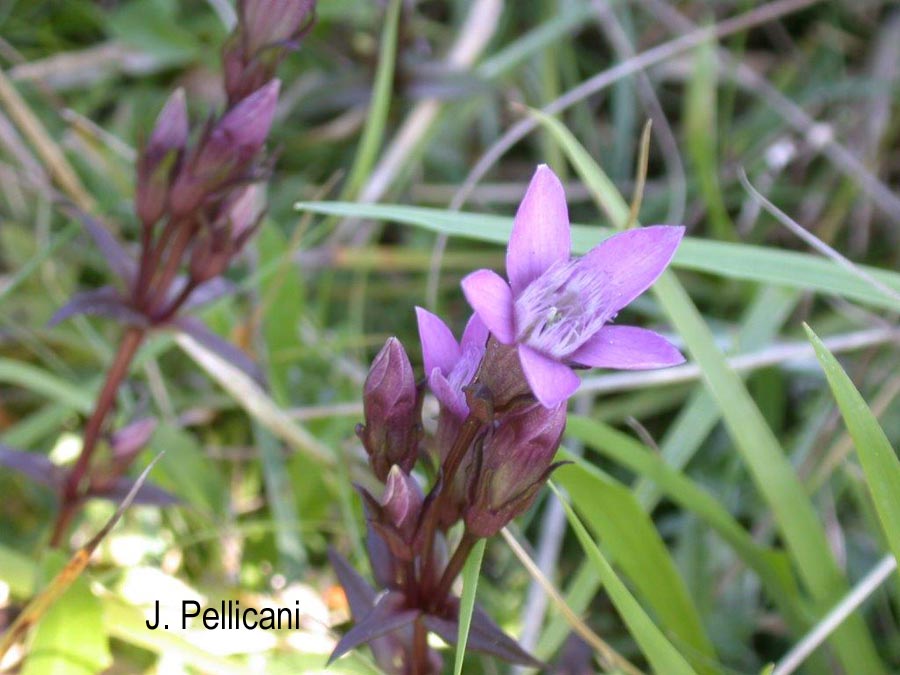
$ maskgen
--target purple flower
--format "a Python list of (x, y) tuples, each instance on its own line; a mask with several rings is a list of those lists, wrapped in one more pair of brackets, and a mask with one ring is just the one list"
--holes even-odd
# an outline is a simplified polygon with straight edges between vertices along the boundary
[(463, 278), (462, 289), (469, 303), (499, 342), (516, 346), (524, 374), (537, 400), (550, 409), (569, 398), (581, 383), (572, 367), (596, 367), (626, 369), (644, 369), (671, 366), (683, 362), (683, 356), (666, 340), (652, 331), (635, 327), (606, 325), (619, 311), (649, 287), (669, 264), (683, 235), (684, 227), (656, 226), (625, 231), (606, 240), (580, 258), (570, 258), (570, 230), (564, 192), (558, 177), (545, 165), (539, 165), (517, 212), (507, 251), (506, 264), (509, 284), (491, 270), (481, 269)]
[(461, 340), (458, 344), (450, 330), (440, 318), (418, 306), (416, 311), (426, 377), (432, 391), (441, 404), (448, 409), (460, 420), (465, 419), (469, 412), (463, 388), (471, 382), (485, 353), (485, 346), (488, 336), (488, 330), (477, 314), (473, 314), (464, 330)]

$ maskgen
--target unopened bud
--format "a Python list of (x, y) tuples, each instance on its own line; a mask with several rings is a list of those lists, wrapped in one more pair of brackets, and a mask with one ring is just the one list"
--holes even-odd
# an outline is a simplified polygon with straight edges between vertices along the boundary
[(153, 418), (144, 418), (131, 423), (112, 434), (110, 440), (110, 447), (116, 460), (133, 458), (149, 441), (157, 427), (157, 420)]
[(414, 535), (424, 501), (424, 493), (414, 477), (406, 473), (398, 466), (394, 465), (389, 472), (381, 502), (384, 511), (392, 525), (407, 543), (411, 542)]
[(422, 542), (416, 540), (419, 522), (424, 502), (424, 494), (417, 481), (395, 464), (389, 471), (384, 492), (380, 501), (376, 500), (369, 492), (357, 485), (364, 502), (368, 521), (375, 535), (386, 545), (390, 555), (397, 559), (409, 561), (414, 559)]
[(160, 219), (165, 212), (168, 192), (174, 170), (181, 157), (189, 135), (189, 126), (184, 91), (179, 88), (170, 97), (157, 118), (153, 131), (137, 162), (137, 180), (135, 200), (136, 213), (146, 228), (150, 227)]
[(477, 468), (472, 489), (472, 502), (466, 507), (465, 520), (468, 529), (477, 536), (486, 537), (494, 535), (511, 520), (529, 508), (554, 467), (551, 463), (560, 443), (566, 420), (566, 407), (564, 403), (553, 409), (547, 409), (539, 404), (503, 417), (483, 445), (480, 461), (476, 459)]
[(420, 398), (412, 367), (406, 352), (399, 341), (392, 337), (386, 343), (373, 362), (365, 382), (363, 398), (365, 425), (359, 427), (357, 431), (369, 456), (373, 471), (380, 481), (385, 481), (392, 466), (396, 464), (407, 474), (411, 471), (418, 457), (418, 446), (421, 435)]
[(280, 85), (278, 79), (272, 81), (235, 105), (200, 141), (200, 146), (179, 175), (172, 189), (170, 203), (174, 213), (183, 214), (191, 212), (209, 195), (229, 183), (239, 180), (262, 149), (271, 127), (277, 102)]
[(315, 4), (314, 0), (239, 0), (237, 8), (238, 22), (235, 32), (225, 45), (223, 56), (226, 92), (230, 101), (237, 101), (258, 88), (273, 77), (279, 63), (289, 51), (295, 48), (306, 29), (311, 23)]

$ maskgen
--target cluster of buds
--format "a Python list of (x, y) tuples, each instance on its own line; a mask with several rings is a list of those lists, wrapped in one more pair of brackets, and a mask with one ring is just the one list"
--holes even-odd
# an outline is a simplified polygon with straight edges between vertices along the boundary
[[(107, 287), (78, 295), (58, 312), (51, 324), (80, 313), (104, 314), (145, 329), (168, 324), (189, 332), (203, 332), (196, 322), (177, 317), (180, 310), (213, 300), (229, 288), (221, 276), (254, 233), (264, 213), (263, 181), (268, 177), (271, 163), (264, 151), (278, 101), (280, 81), (274, 77), (276, 67), (312, 23), (315, 0), (243, 0), (238, 3), (238, 22), (223, 51), (227, 107), (220, 116), (211, 118), (192, 136), (184, 90), (177, 89), (165, 104), (137, 160), (135, 211), (141, 226), (140, 260), (135, 261), (96, 223), (87, 226), (125, 286), (124, 290)], [(205, 333), (195, 336), (214, 348), (219, 346), (212, 335)]]
[[(372, 364), (363, 394), (365, 423), (356, 427), (375, 477), (385, 485), (379, 499), (360, 487), (368, 523), (368, 554), (380, 593), (366, 582), (336, 552), (331, 563), (347, 593), (355, 623), (336, 646), (331, 659), (367, 643), (387, 673), (419, 675), (440, 672), (440, 656), (428, 646), (427, 635), (431, 631), (453, 644), (457, 639), (459, 601), (451, 587), (476, 541), (495, 535), (515, 517), (530, 508), (551, 474), (565, 426), (567, 401), (581, 382), (573, 370), (591, 367), (634, 369), (664, 367), (684, 361), (678, 350), (654, 332), (636, 327), (608, 325), (620, 309), (649, 287), (671, 261), (684, 228), (659, 226), (627, 231), (606, 240), (581, 258), (571, 258), (568, 215), (562, 185), (545, 165), (538, 169), (517, 213), (507, 255), (508, 282), (490, 270), (480, 270), (463, 278), (462, 289), (474, 312), (458, 342), (442, 319), (419, 307), (417, 313), (425, 376), (418, 384), (408, 356), (397, 338), (390, 338)], [(540, 665), (482, 611), (475, 608), (467, 646), (522, 665)], [(438, 400), (436, 431), (429, 438), (423, 434), (422, 401), (427, 390)], [(434, 477), (427, 492), (419, 480), (427, 476)], [(448, 543), (457, 542), (451, 555)]]
[(259, 226), (264, 212), (263, 183), (271, 168), (265, 150), (278, 99), (281, 82), (274, 77), (277, 65), (310, 25), (316, 0), (239, 0), (237, 25), (224, 50), (226, 109), (192, 135), (185, 94), (180, 88), (169, 97), (137, 159), (134, 206), (141, 230), (139, 259), (135, 260), (102, 225), (83, 213), (77, 213), (119, 279), (119, 287), (109, 286), (76, 295), (51, 318), (51, 325), (80, 313), (112, 317), (128, 326), (93, 412), (86, 425), (82, 453), (61, 485), (63, 502), (53, 539), (56, 544), (82, 500), (116, 486), (149, 435), (132, 432), (130, 441), (117, 451), (112, 439), (112, 455), (107, 467), (91, 467), (91, 458), (102, 436), (104, 422), (115, 402), (116, 393), (140, 344), (152, 328), (171, 327), (186, 333), (251, 375), (259, 376), (254, 363), (243, 352), (207, 329), (201, 322), (183, 313), (231, 290), (222, 275)]

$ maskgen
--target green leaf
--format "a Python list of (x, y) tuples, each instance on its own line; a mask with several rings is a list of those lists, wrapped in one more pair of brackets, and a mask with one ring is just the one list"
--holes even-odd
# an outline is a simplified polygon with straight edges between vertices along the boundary
[(594, 566), (613, 604), (653, 668), (657, 673), (669, 675), (687, 675), (696, 673), (690, 665), (653, 622), (617, 575), (570, 506), (551, 483), (552, 487), (563, 504), (570, 525), (574, 531), (583, 549)]
[[(672, 263), (676, 268), (707, 273), (724, 278), (756, 282), (834, 295), (884, 309), (896, 309), (896, 301), (834, 262), (811, 255), (759, 246), (705, 240), (685, 237)], [(401, 205), (325, 202), (300, 202), (295, 205), (296, 209), (327, 215), (362, 218), (407, 224), (431, 231), (481, 241), (507, 244), (513, 218)], [(582, 254), (615, 232), (611, 228), (594, 225), (572, 225), (573, 252)], [(900, 292), (900, 273), (864, 266), (858, 266), (886, 285)], [(624, 213), (617, 211), (609, 217), (611, 222), (625, 224), (628, 214), (627, 206)], [(613, 191), (613, 184), (604, 178)]]
[(630, 490), (585, 461), (562, 467), (554, 476), (554, 480), (568, 491), (573, 504), (608, 552), (613, 562), (630, 581), (640, 597), (653, 609), (664, 632), (679, 644), (685, 645), (685, 652), (696, 655), (695, 667), (702, 672), (714, 672), (700, 665), (716, 661), (715, 652), (702, 624), (699, 613), (689, 594), (688, 590), (652, 521), (641, 507)]
[[(787, 558), (783, 553), (761, 547), (713, 496), (676, 470), (669, 466), (658, 456), (637, 440), (603, 423), (578, 415), (570, 415), (567, 421), (566, 433), (619, 464), (651, 481), (661, 493), (683, 508), (693, 513), (716, 531), (735, 551), (747, 566), (754, 570), (764, 585), (771, 599), (789, 616), (799, 617), (799, 601), (798, 592)], [(587, 461), (563, 451), (560, 457), (587, 467)]]
[(893, 555), (900, 561), (900, 461), (876, 417), (839, 363), (808, 325), (803, 326), (812, 344), (856, 449), (887, 541)]
[(11, 384), (36, 393), (63, 404), (81, 413), (88, 413), (92, 410), (94, 401), (93, 393), (94, 387), (82, 384), (76, 385), (61, 379), (35, 366), (10, 359), (0, 358), (0, 382)]
[(128, 45), (138, 48), (155, 57), (162, 63), (171, 65), (183, 63), (191, 60), (199, 53), (201, 45), (196, 36), (179, 22), (174, 6), (166, 0), (138, 0), (124, 5), (110, 17), (108, 24), (110, 32)]
[(477, 586), (487, 539), (481, 539), (476, 543), (463, 568), (463, 589), (459, 609), (458, 638), (455, 652), (454, 669), (454, 675), (461, 675), (471, 621), (474, 609)]
[(198, 508), (207, 516), (219, 513), (224, 503), (225, 488), (221, 475), (206, 457), (198, 443), (190, 433), (166, 424), (161, 424), (155, 431), (151, 439), (150, 445), (155, 452), (166, 451), (160, 460), (160, 471), (156, 480), (161, 486), (170, 488), (175, 495)]
[(717, 102), (716, 91), (717, 81), (716, 54), (717, 42), (707, 41), (695, 50), (694, 70), (689, 80), (685, 98), (685, 119), (686, 147), (691, 160), (700, 192), (706, 204), (712, 230), (718, 239), (735, 240), (735, 230), (723, 201), (717, 173), (718, 162), (716, 133), (717, 123)]
[[(91, 592), (88, 580), (79, 576), (43, 616), (35, 629), (23, 670), (22, 675), (91, 675), (105, 670), (112, 662), (107, 636), (103, 623), (102, 604)], [(60, 556), (58, 561), (60, 568), (66, 563)]]
[(391, 102), (397, 46), (398, 25), (402, 0), (391, 0), (385, 15), (383, 30), (380, 43), (379, 60), (375, 78), (369, 112), (353, 165), (350, 171), (343, 194), (347, 196), (355, 196), (365, 180), (370, 174), (383, 141), (386, 124)]

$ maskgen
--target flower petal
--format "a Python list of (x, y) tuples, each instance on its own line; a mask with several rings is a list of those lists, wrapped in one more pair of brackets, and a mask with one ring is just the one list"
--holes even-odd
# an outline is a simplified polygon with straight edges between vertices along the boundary
[(428, 383), (432, 392), (440, 403), (451, 411), (456, 416), (461, 419), (465, 418), (469, 411), (464, 392), (453, 387), (442, 373), (438, 370), (434, 370), (428, 377)]
[(523, 371), (533, 393), (539, 402), (546, 408), (553, 408), (565, 401), (573, 394), (580, 384), (580, 378), (567, 366), (536, 351), (524, 345), (519, 345), (518, 352)]
[(607, 287), (608, 314), (614, 314), (642, 293), (659, 277), (671, 260), (684, 234), (684, 228), (680, 226), (651, 226), (626, 231), (611, 237), (594, 248), (583, 257), (583, 263), (591, 268), (600, 278), (599, 282)]
[(570, 356), (571, 360), (579, 364), (594, 367), (634, 370), (660, 368), (677, 365), (685, 361), (683, 355), (667, 340), (653, 331), (631, 326), (605, 326)]
[(481, 269), (466, 276), (461, 283), (462, 289), (466, 298), (481, 320), (500, 342), (508, 345), (514, 341), (515, 335), (512, 291), (507, 283), (498, 275), (491, 270)]
[(438, 368), (445, 374), (450, 372), (461, 355), (460, 348), (450, 329), (446, 325), (438, 316), (420, 307), (416, 307), (416, 312), (425, 372), (426, 376), (430, 376), (434, 369)]
[(556, 262), (569, 260), (571, 244), (568, 213), (563, 186), (548, 165), (541, 164), (537, 169), (516, 214), (507, 252), (506, 263), (507, 273), (514, 295), (518, 295), (530, 283)]
[(488, 329), (477, 313), (473, 313), (468, 322), (464, 330), (460, 343), (461, 350), (465, 350), (470, 345), (475, 347), (484, 348), (489, 335)]

